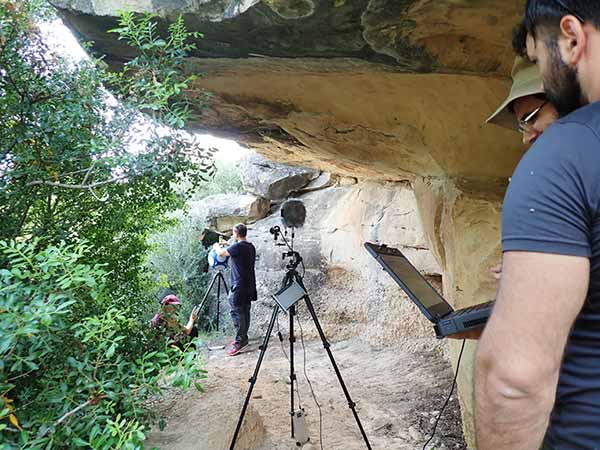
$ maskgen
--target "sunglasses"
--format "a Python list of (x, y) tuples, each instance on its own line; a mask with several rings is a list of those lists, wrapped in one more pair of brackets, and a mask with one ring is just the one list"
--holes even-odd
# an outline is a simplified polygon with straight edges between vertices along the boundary
[(518, 120), (518, 131), (522, 133), (527, 133), (531, 132), (536, 121), (537, 117), (540, 112), (548, 103), (548, 101), (544, 101), (541, 105), (529, 113), (526, 114), (523, 118)]
[(585, 21), (579, 14), (575, 12), (562, 1), (564, 0), (554, 0), (554, 2), (558, 4), (560, 6), (570, 14), (577, 18), (581, 23), (585, 22)]

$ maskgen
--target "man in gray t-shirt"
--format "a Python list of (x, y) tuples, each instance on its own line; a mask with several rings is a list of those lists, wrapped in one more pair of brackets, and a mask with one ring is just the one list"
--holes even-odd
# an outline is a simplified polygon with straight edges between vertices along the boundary
[(520, 162), (512, 178), (504, 201), (502, 223), (503, 269), (496, 304), (479, 344), (475, 370), (475, 413), (478, 450), (537, 450), (541, 447), (550, 450), (592, 450), (600, 448), (600, 102), (600, 71), (600, 2), (577, 0), (528, 0), (525, 21), (515, 40), (520, 51), (526, 48), (529, 58), (538, 64), (548, 99), (554, 104), (562, 118), (549, 127)]

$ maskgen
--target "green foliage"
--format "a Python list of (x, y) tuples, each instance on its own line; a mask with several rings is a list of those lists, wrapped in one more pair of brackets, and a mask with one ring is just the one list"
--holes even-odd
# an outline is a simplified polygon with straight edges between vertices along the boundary
[(184, 353), (175, 348), (165, 346), (167, 341), (144, 331), (148, 327), (129, 306), (126, 298), (112, 298), (106, 288), (107, 273), (100, 267), (81, 263), (89, 248), (83, 245), (58, 245), (39, 250), (37, 242), (23, 243), (0, 241), (0, 254), (8, 263), (7, 268), (0, 270), (0, 415), (0, 428), (6, 448), (37, 449), (48, 448), (141, 449), (149, 412), (141, 406), (144, 399), (161, 391), (162, 367), (173, 385), (186, 388), (204, 376), (193, 352)]
[(176, 223), (171, 227), (148, 238), (152, 248), (148, 255), (147, 264), (152, 274), (153, 278), (161, 288), (166, 288), (175, 291), (184, 304), (181, 313), (181, 320), (186, 319), (190, 312), (192, 305), (200, 302), (207, 287), (208, 276), (205, 270), (208, 251), (202, 247), (200, 237), (204, 227), (204, 219), (180, 213)]
[[(188, 100), (184, 100), (183, 91), (190, 79), (180, 75), (178, 69), (184, 56), (194, 46), (185, 42), (189, 36), (179, 19), (170, 29), (169, 38), (165, 41), (155, 34), (143, 30), (156, 28), (150, 16), (135, 20), (130, 14), (124, 19), (121, 38), (132, 44), (140, 43), (146, 48), (118, 74), (108, 73), (99, 60), (92, 60), (69, 64), (46, 48), (31, 21), (32, 12), (21, 3), (3, 3), (0, 7), (0, 148), (0, 237), (39, 236), (47, 242), (73, 241), (82, 237), (104, 243), (104, 247), (114, 245), (102, 262), (111, 262), (119, 258), (120, 248), (127, 247), (138, 253), (144, 248), (138, 229), (123, 230), (122, 225), (135, 229), (137, 223), (146, 229), (157, 226), (160, 211), (182, 206), (171, 183), (183, 177), (195, 184), (212, 174), (211, 153), (183, 133), (162, 133), (160, 126), (181, 126), (187, 117)], [(110, 84), (119, 103), (111, 105), (103, 84)], [(139, 108), (152, 113), (152, 126), (141, 122)], [(130, 151), (133, 143), (143, 150), (135, 154)], [(102, 236), (95, 237), (95, 230), (102, 230)], [(105, 229), (115, 223), (112, 232)]]
[[(153, 280), (163, 289), (173, 290), (184, 301), (180, 312), (182, 320), (186, 319), (189, 314), (191, 306), (201, 301), (208, 287), (209, 276), (206, 272), (208, 250), (203, 248), (200, 238), (205, 227), (206, 218), (199, 215), (201, 211), (196, 210), (190, 211), (181, 210), (173, 214), (171, 226), (165, 229), (150, 235), (148, 241), (152, 248), (148, 254), (147, 265), (151, 272)], [(191, 196), (193, 201), (201, 201), (210, 195), (243, 192), (243, 186), (237, 165), (232, 162), (217, 161), (216, 166), (216, 174), (211, 180), (201, 182)], [(191, 184), (185, 181), (178, 184), (177, 189), (185, 193), (193, 188)]]
[(137, 19), (134, 13), (126, 12), (119, 17), (119, 28), (108, 31), (119, 34), (119, 40), (124, 40), (138, 50), (138, 56), (126, 63), (123, 72), (114, 75), (111, 83), (122, 92), (126, 92), (139, 107), (154, 117), (158, 110), (166, 125), (172, 128), (183, 128), (189, 112), (187, 101), (181, 98), (182, 92), (189, 88), (189, 84), (196, 78), (195, 76), (181, 77), (181, 71), (186, 55), (196, 47), (193, 43), (188, 43), (189, 39), (202, 37), (201, 33), (187, 31), (181, 16), (168, 27), (168, 38), (162, 39), (158, 32), (157, 15), (149, 14)]
[(212, 195), (229, 193), (233, 194), (242, 193), (244, 190), (241, 177), (237, 166), (234, 162), (216, 161), (216, 172), (214, 176), (211, 180), (200, 182), (190, 198), (197, 201)]
[[(203, 376), (193, 352), (184, 353), (172, 348), (144, 322), (156, 304), (151, 294), (152, 283), (144, 267), (149, 234), (164, 226), (164, 214), (183, 206), (185, 198), (176, 191), (176, 181), (189, 179), (193, 188), (213, 174), (212, 154), (182, 132), (168, 132), (166, 127), (182, 128), (187, 119), (190, 99), (185, 96), (191, 79), (181, 74), (182, 62), (199, 34), (187, 32), (180, 18), (160, 37), (153, 16), (136, 17), (126, 13), (116, 31), (123, 40), (137, 48), (138, 55), (119, 73), (110, 73), (101, 61), (93, 59), (71, 63), (47, 49), (34, 23), (52, 12), (42, 0), (22, 2), (0, 1), (0, 449), (48, 449), (52, 448), (133, 449), (141, 448), (150, 413), (142, 406), (149, 395), (160, 392), (163, 376), (177, 386), (188, 388)], [(109, 96), (104, 86), (109, 86), (114, 97)]]

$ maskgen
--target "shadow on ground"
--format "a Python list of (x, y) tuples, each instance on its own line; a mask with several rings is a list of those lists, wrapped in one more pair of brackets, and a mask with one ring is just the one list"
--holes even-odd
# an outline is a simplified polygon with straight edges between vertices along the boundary
[[(413, 450), (422, 448), (452, 383), (452, 372), (447, 361), (437, 352), (407, 353), (390, 347), (374, 348), (357, 338), (332, 344), (332, 350), (357, 409), (373, 449), (398, 450)], [(165, 450), (223, 450), (228, 449), (258, 355), (258, 342), (254, 340), (243, 354), (228, 358), (224, 350), (202, 351), (210, 377), (204, 382), (205, 392), (182, 393), (172, 390), (153, 405), (168, 423), (163, 431), (155, 430), (150, 433), (146, 448), (158, 447)], [(320, 341), (306, 342), (306, 373), (311, 381), (322, 412), (322, 433), (319, 432), (319, 414), (304, 374), (304, 352), (299, 338), (295, 353), (300, 401), (307, 413), (311, 442), (302, 448), (309, 450), (318, 450), (320, 433), (324, 450), (357, 450), (366, 448), (325, 351)], [(298, 448), (290, 437), (288, 347), (283, 351), (279, 341), (274, 335), (264, 360), (240, 437), (235, 448), (239, 450), (285, 450)], [(440, 422), (435, 438), (427, 448), (466, 450), (462, 433), (458, 401), (454, 395)]]

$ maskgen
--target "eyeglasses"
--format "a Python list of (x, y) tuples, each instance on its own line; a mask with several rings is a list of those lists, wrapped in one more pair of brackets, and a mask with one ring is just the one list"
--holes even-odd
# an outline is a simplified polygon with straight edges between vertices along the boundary
[(529, 113), (526, 114), (523, 118), (518, 120), (518, 131), (522, 133), (528, 133), (532, 131), (538, 115), (548, 102), (549, 101), (544, 101), (541, 105)]
[(562, 1), (564, 0), (554, 0), (556, 3), (572, 15), (576, 17), (582, 23), (586, 21), (579, 15), (579, 14), (575, 12)]

